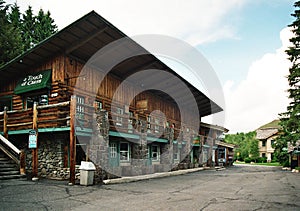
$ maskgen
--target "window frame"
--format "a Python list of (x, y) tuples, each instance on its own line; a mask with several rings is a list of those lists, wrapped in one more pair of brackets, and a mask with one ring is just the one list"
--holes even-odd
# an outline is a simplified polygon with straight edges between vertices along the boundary
[[(34, 102), (37, 102), (39, 106), (40, 105), (48, 105), (49, 103), (49, 92), (47, 91), (43, 91), (39, 92), (36, 92), (28, 94), (23, 95), (23, 107), (24, 109), (28, 109), (33, 108)], [(40, 102), (42, 98), (42, 96), (46, 96), (47, 97), (46, 102), (47, 103), (40, 103)], [(29, 106), (29, 98), (32, 98), (33, 100), (32, 102), (32, 106)]]
[[(130, 144), (127, 142), (120, 142), (120, 148), (119, 152), (120, 156), (120, 162), (130, 162), (130, 153), (131, 155), (130, 148)], [(127, 150), (122, 150), (122, 144), (126, 144), (127, 146)], [(122, 157), (122, 152), (125, 153), (127, 153), (126, 159), (122, 159), (123, 155)]]
[[(160, 145), (155, 144), (151, 146), (151, 158), (152, 162), (160, 162)], [(157, 151), (154, 151), (154, 149), (156, 146)], [(158, 155), (154, 157), (154, 153), (155, 153), (157, 154)]]
[(85, 97), (78, 95), (76, 95), (76, 118), (80, 119), (84, 119), (84, 115), (85, 117), (84, 113), (85, 109), (83, 105), (85, 104)]
[(115, 113), (117, 114), (115, 118), (116, 120), (116, 121), (115, 125), (121, 127), (123, 126), (123, 117), (119, 116), (120, 115), (124, 115), (124, 109), (120, 107), (116, 107), (115, 109)]
[[(178, 146), (178, 144), (174, 144), (173, 147), (173, 160), (175, 161), (179, 161), (180, 159), (180, 150)], [(176, 159), (175, 157), (176, 154)]]
[(96, 110), (100, 110), (103, 109), (103, 102), (100, 100), (95, 100), (94, 102), (94, 106)]
[(109, 148), (110, 158), (117, 158), (118, 150), (117, 143), (114, 142), (109, 144)]

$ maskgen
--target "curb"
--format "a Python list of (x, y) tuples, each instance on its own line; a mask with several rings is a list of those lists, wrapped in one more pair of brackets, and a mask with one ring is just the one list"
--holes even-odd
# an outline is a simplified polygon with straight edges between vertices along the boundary
[(190, 169), (180, 170), (168, 172), (155, 173), (153, 174), (143, 175), (128, 177), (123, 177), (115, 179), (108, 179), (103, 181), (103, 184), (107, 185), (112, 184), (116, 184), (134, 182), (144, 180), (152, 179), (157, 178), (161, 178), (171, 176), (181, 175), (194, 172), (205, 170), (205, 168), (201, 167), (200, 168), (196, 168)]

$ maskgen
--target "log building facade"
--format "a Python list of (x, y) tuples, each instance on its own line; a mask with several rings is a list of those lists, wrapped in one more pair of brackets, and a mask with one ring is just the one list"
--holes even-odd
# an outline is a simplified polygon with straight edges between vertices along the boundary
[[(210, 165), (212, 161), (210, 155), (203, 159), (202, 148), (206, 146), (208, 154), (213, 155), (208, 147), (213, 147), (216, 136), (212, 137), (212, 144), (206, 144), (208, 133), (201, 131), (200, 126), (195, 129), (193, 122), (201, 121), (200, 117), (209, 115), (221, 111), (220, 107), (154, 56), (133, 41), (129, 39), (129, 44), (122, 50), (130, 52), (137, 48), (147, 53), (132, 57), (118, 64), (107, 74), (92, 66), (85, 65), (95, 53), (106, 45), (126, 36), (111, 24), (93, 11), (60, 31), (0, 68), (0, 130), (5, 140), (0, 146), (2, 150), (10, 151), (11, 157), (18, 157), (20, 152), (9, 148), (8, 141), (26, 154), (26, 173), (35, 176), (64, 179), (69, 178), (74, 184), (75, 174), (75, 165), (79, 165), (81, 161), (91, 160), (96, 164), (99, 180), (112, 176), (135, 175), (166, 171), (173, 169), (190, 167), (193, 163)], [(146, 90), (139, 84), (129, 82), (124, 79), (144, 69), (158, 69), (172, 75), (186, 85), (194, 97), (199, 113), (199, 118), (191, 112), (189, 99), (180, 98), (185, 104), (185, 109), (181, 109), (171, 96), (158, 90)], [(175, 82), (169, 81), (157, 74), (156, 83), (167, 84), (171, 89), (176, 86)], [(112, 55), (120, 55), (123, 51), (115, 51)]]

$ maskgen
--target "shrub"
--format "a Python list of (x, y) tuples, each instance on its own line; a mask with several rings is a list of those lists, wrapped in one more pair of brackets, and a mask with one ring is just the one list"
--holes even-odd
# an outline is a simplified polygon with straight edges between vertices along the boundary
[(289, 161), (286, 161), (282, 163), (283, 167), (290, 167)]
[(257, 163), (266, 163), (267, 162), (267, 158), (265, 157), (260, 157), (257, 159)]
[(246, 158), (244, 159), (245, 163), (251, 163), (252, 159), (250, 158)]

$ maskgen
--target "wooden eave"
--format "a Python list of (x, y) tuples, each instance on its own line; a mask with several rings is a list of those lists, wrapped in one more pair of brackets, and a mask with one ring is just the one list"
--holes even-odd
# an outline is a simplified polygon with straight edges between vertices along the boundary
[[(72, 58), (75, 58), (82, 62), (86, 62), (100, 49), (110, 43), (121, 38), (127, 38), (127, 36), (102, 17), (92, 10), (91, 12), (71, 24), (43, 41), (21, 55), (12, 60), (8, 63), (0, 68), (0, 81), (11, 80), (17, 76), (20, 77), (27, 75), (27, 70), (37, 66), (48, 60), (56, 55), (63, 54)], [(184, 82), (194, 96), (198, 105), (200, 116), (205, 116), (222, 111), (222, 108), (212, 101), (206, 96), (183, 78), (165, 64), (134, 41), (129, 38), (129, 45), (123, 48), (122, 51), (117, 52), (111, 51), (112, 55), (120, 54), (135, 50), (146, 53), (146, 55), (136, 56), (126, 60), (115, 66), (110, 72), (123, 80), (127, 77), (139, 71), (146, 69), (158, 69), (169, 72)], [(171, 96), (169, 96), (161, 92), (153, 90), (153, 93), (169, 101), (174, 102)], [(158, 79), (156, 83), (162, 83), (162, 80)], [(188, 99), (186, 99), (186, 105), (190, 103)], [(184, 95), (183, 95), (181, 100), (185, 100)]]

